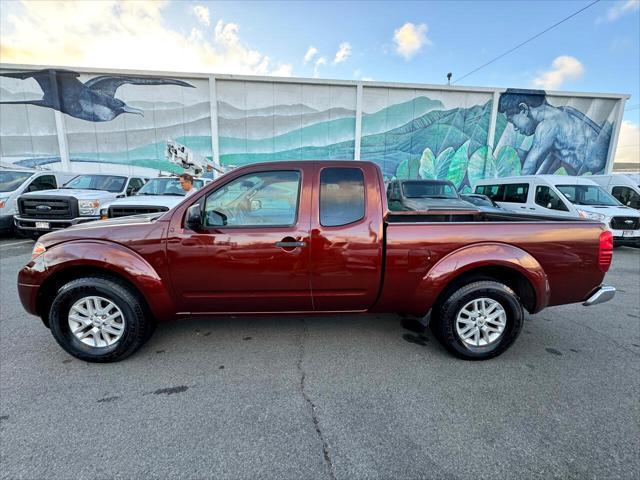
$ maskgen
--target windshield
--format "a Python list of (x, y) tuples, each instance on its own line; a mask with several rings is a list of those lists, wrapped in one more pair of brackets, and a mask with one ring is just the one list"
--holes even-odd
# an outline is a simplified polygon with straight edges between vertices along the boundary
[[(138, 191), (137, 195), (173, 195), (184, 196), (186, 193), (180, 185), (178, 178), (170, 177), (165, 178), (155, 178), (150, 180)], [(194, 179), (193, 186), (197, 189), (201, 188), (204, 183), (202, 179)]]
[(414, 182), (411, 181), (407, 182), (403, 182), (402, 185), (404, 196), (408, 198), (440, 198), (459, 199), (458, 195), (455, 189), (451, 184), (444, 182), (428, 182), (418, 181)]
[(70, 189), (102, 190), (116, 193), (122, 191), (127, 177), (106, 175), (92, 175), (79, 175), (66, 184), (63, 188)]
[(479, 197), (481, 196), (462, 195), (461, 197), (462, 199), (471, 203), (477, 206), (489, 206), (489, 207), (493, 206), (493, 203), (487, 198)]
[(618, 201), (599, 186), (593, 185), (557, 185), (556, 188), (572, 203), (578, 205), (590, 205), (613, 206), (618, 206), (622, 205)]
[(9, 171), (0, 171), (0, 192), (9, 192), (15, 190), (23, 184), (27, 179), (31, 177), (32, 173), (31, 172)]

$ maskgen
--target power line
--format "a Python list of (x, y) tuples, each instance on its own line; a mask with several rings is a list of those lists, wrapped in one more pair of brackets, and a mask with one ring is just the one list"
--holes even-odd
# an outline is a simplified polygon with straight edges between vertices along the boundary
[(489, 61), (464, 75), (451, 83), (456, 83), (491, 64), (509, 54), (528, 43), (537, 38), (584, 11), (596, 4), (600, 2), (600, 0), (595, 0), (584, 7), (561, 20), (535, 35), (531, 37), (512, 48)]

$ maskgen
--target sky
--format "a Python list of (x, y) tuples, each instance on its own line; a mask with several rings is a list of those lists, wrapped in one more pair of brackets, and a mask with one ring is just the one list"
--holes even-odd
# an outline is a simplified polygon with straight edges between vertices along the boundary
[(558, 90), (629, 94), (615, 161), (640, 162), (640, 0), (603, 0), (499, 60), (462, 79), (469, 72), (591, 3), (594, 0), (478, 1), (367, 2), (291, 1), (280, 2), (204, 1), (127, 1), (108, 0), (71, 2), (0, 0), (0, 62), (12, 63), (266, 75), (439, 84), (446, 84), (446, 74), (451, 71), (455, 85), (539, 88)]

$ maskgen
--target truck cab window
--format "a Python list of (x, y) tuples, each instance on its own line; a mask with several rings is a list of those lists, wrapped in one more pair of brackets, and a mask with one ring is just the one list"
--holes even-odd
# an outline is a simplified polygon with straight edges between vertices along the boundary
[(568, 211), (567, 207), (559, 196), (552, 190), (547, 186), (537, 186), (536, 188), (535, 203), (540, 206), (549, 209), (564, 211)]
[(134, 194), (139, 191), (144, 184), (145, 183), (141, 180), (143, 179), (135, 178), (131, 178), (128, 185), (126, 192), (126, 195), (129, 196)]
[(234, 180), (210, 194), (206, 199), (205, 204), (203, 226), (208, 227), (220, 226), (220, 217), (224, 226), (235, 227), (268, 226), (290, 226), (296, 224), (300, 183), (300, 173), (296, 171), (271, 171), (245, 175)]
[(29, 186), (27, 187), (27, 191), (31, 192), (32, 191), (39, 191), (43, 190), (56, 189), (57, 185), (56, 179), (54, 175), (41, 175), (33, 180)]
[(362, 219), (365, 213), (365, 197), (364, 178), (362, 170), (358, 168), (337, 168), (323, 168), (320, 177), (320, 223), (324, 226), (337, 226), (346, 225)]

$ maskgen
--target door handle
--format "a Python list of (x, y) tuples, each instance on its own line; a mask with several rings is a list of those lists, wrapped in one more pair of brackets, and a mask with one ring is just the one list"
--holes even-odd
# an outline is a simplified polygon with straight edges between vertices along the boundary
[(303, 241), (280, 241), (275, 243), (276, 248), (277, 247), (286, 248), (292, 248), (303, 247), (307, 244)]

